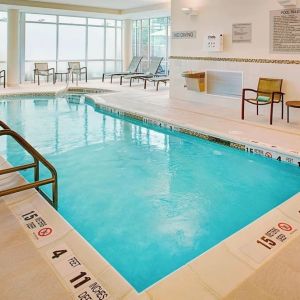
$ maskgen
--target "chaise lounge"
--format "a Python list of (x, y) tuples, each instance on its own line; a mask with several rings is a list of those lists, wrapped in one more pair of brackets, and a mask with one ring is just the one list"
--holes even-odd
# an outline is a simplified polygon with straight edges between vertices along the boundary
[[(110, 81), (112, 84), (113, 77), (116, 76), (123, 76), (137, 74), (142, 74), (136, 71), (138, 70), (138, 69), (143, 57), (134, 56), (132, 59), (127, 71), (123, 72), (109, 73), (103, 73), (102, 80), (103, 83), (105, 79), (105, 77), (110, 77)], [(121, 84), (122, 84), (121, 80), (120, 83)]]
[(132, 81), (136, 79), (141, 79), (145, 81), (147, 79), (154, 78), (157, 74), (161, 63), (163, 59), (163, 57), (153, 57), (151, 60), (150, 65), (147, 71), (143, 73), (139, 74), (128, 75), (126, 76), (121, 76), (121, 79), (120, 84), (122, 84), (122, 77), (123, 77), (130, 80), (130, 86), (132, 86)]

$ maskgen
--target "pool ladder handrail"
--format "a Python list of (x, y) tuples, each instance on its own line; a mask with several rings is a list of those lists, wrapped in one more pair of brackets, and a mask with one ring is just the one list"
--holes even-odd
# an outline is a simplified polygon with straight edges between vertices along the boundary
[[(58, 208), (58, 195), (57, 174), (56, 170), (53, 165), (49, 162), (33, 147), (21, 136), (16, 132), (10, 129), (10, 127), (2, 121), (0, 119), (0, 125), (3, 129), (0, 132), (0, 136), (10, 136), (24, 149), (32, 156), (34, 162), (27, 164), (0, 170), (0, 175), (2, 175), (24, 170), (34, 168), (34, 182), (15, 187), (5, 190), (0, 190), (0, 197), (16, 193), (34, 188), (56, 209)], [(51, 178), (40, 180), (40, 162), (49, 170), (51, 174)], [(40, 187), (48, 184), (52, 184), (52, 199), (45, 193), (38, 187)]]

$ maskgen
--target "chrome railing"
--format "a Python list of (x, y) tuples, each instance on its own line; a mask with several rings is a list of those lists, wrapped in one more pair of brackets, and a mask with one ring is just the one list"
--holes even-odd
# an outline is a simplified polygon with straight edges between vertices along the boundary
[[(0, 132), (0, 136), (9, 136), (13, 138), (17, 143), (31, 155), (34, 161), (31, 163), (5, 169), (0, 169), (0, 175), (7, 174), (32, 168), (34, 168), (34, 182), (25, 184), (4, 190), (0, 190), (0, 197), (16, 193), (34, 188), (56, 209), (58, 208), (58, 192), (57, 177), (57, 173), (55, 169), (50, 162), (49, 162), (34, 148), (21, 136), (16, 132), (10, 129), (4, 122), (0, 121), (0, 125), (3, 129)], [(51, 177), (46, 179), (40, 180), (40, 163), (44, 165), (51, 173)], [(52, 199), (45, 193), (39, 187), (50, 184), (53, 185), (52, 186)]]

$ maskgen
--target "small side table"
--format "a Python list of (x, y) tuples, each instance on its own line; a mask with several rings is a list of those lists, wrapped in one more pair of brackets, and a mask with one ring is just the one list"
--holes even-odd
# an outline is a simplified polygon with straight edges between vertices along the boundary
[(63, 78), (63, 75), (65, 75), (66, 79), (66, 83), (68, 80), (68, 74), (70, 73), (66, 72), (55, 72), (55, 82), (54, 80), (55, 84), (59, 75), (62, 82)]
[(286, 102), (287, 110), (287, 121), (289, 124), (289, 108), (291, 107), (296, 108), (300, 108), (300, 101), (288, 101)]

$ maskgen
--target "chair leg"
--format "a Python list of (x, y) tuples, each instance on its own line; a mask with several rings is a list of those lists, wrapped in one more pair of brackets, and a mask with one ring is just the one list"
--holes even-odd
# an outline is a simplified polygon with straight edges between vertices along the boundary
[(105, 74), (103, 72), (102, 78), (102, 82), (104, 82), (105, 76)]
[(120, 85), (122, 85), (123, 81), (123, 76), (121, 76), (120, 79)]
[(110, 79), (111, 85), (113, 80), (113, 75), (111, 75), (111, 81)]
[(241, 119), (244, 120), (245, 105), (245, 101), (246, 100), (242, 99), (242, 108), (241, 115)]
[(146, 89), (147, 85), (147, 81), (148, 80), (144, 79), (144, 89)]
[(132, 85), (132, 78), (130, 78), (130, 88)]
[(85, 74), (85, 80), (87, 84), (87, 78), (88, 80), (87, 75), (87, 70)]
[(287, 106), (287, 123), (289, 123), (289, 106)]
[(4, 89), (6, 86), (6, 75), (4, 75)]
[(273, 121), (273, 100), (271, 103), (270, 117), (270, 125), (272, 125)]
[(74, 75), (72, 71), (72, 84), (74, 81)]
[(282, 107), (281, 118), (283, 121), (284, 117), (284, 101), (282, 98)]
[(49, 83), (49, 75), (47, 75), (47, 83)]
[(40, 85), (40, 76), (38, 74), (38, 85)]
[(258, 116), (259, 112), (259, 107), (258, 102), (257, 100), (256, 109), (256, 113)]

